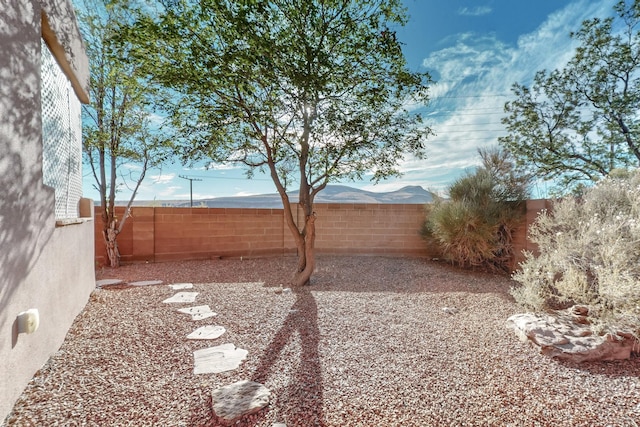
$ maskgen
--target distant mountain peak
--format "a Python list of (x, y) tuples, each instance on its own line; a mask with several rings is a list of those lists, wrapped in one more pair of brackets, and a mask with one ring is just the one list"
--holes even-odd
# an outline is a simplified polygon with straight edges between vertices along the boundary
[[(434, 195), (420, 186), (406, 186), (394, 191), (382, 192), (377, 192), (359, 189), (340, 184), (328, 186), (317, 194), (314, 203), (346, 203), (369, 204), (423, 204), (433, 202)], [(199, 207), (235, 208), (282, 208), (282, 201), (277, 193), (249, 196), (236, 196), (194, 200), (193, 205)], [(189, 207), (190, 201), (162, 201), (158, 203), (164, 206)], [(297, 191), (289, 191), (289, 195), (291, 203), (295, 203), (299, 200)], [(136, 205), (141, 205), (146, 202), (137, 202)]]

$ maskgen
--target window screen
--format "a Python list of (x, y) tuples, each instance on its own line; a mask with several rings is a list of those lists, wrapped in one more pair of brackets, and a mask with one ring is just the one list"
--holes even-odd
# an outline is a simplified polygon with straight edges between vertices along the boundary
[(41, 75), (43, 154), (43, 179), (45, 184), (54, 188), (55, 192), (55, 219), (74, 218), (79, 217), (78, 204), (82, 195), (82, 179), (81, 104), (72, 88), (71, 84), (61, 69), (45, 43), (42, 41)]

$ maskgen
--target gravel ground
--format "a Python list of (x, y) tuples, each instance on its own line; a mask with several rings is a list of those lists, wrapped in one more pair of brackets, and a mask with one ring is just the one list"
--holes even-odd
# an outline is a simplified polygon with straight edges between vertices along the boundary
[[(637, 358), (630, 361), (573, 365), (549, 359), (519, 340), (505, 325), (506, 318), (520, 311), (507, 292), (513, 283), (506, 278), (482, 273), (463, 272), (425, 259), (321, 256), (311, 285), (290, 293), (275, 293), (276, 287), (287, 280), (296, 263), (293, 257), (129, 265), (97, 272), (97, 278), (119, 278), (127, 281), (163, 279), (164, 285), (140, 287), (115, 287), (96, 290), (82, 313), (77, 317), (62, 347), (32, 379), (5, 422), (6, 426), (218, 426), (211, 408), (210, 390), (244, 379), (261, 382), (273, 392), (269, 407), (236, 423), (240, 426), (335, 426), (640, 426), (640, 364)], [(219, 374), (193, 375), (193, 350), (230, 342), (250, 353), (237, 370)], [(218, 317), (196, 322), (162, 301), (174, 293), (166, 284), (191, 281), (199, 293), (195, 305), (209, 304)], [(223, 325), (228, 331), (215, 341), (192, 341), (184, 338), (197, 327), (207, 324)], [(443, 311), (445, 307), (458, 309), (454, 315)]]

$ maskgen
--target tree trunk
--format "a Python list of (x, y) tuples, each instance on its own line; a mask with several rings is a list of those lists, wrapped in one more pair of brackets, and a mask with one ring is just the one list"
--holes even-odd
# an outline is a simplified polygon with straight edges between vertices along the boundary
[(315, 235), (315, 221), (316, 217), (315, 213), (313, 213), (305, 218), (305, 225), (303, 233), (301, 235), (302, 239), (298, 241), (302, 244), (298, 244), (298, 265), (297, 270), (292, 279), (292, 286), (301, 286), (310, 284), (310, 279), (315, 267), (315, 251), (314, 247)]
[(314, 248), (315, 240), (315, 225), (316, 215), (313, 211), (313, 194), (310, 194), (308, 185), (302, 185), (299, 194), (300, 201), (297, 205), (301, 206), (305, 214), (305, 222), (304, 227), (300, 229), (294, 218), (294, 214), (285, 189), (280, 182), (274, 167), (270, 164), (273, 179), (282, 200), (283, 205), (285, 222), (291, 233), (295, 242), (298, 255), (298, 264), (295, 272), (291, 280), (291, 286), (301, 286), (309, 284), (311, 276), (315, 268), (315, 252)]
[(117, 243), (117, 237), (118, 231), (116, 227), (116, 221), (114, 218), (110, 223), (106, 230), (103, 230), (103, 236), (105, 241), (106, 249), (110, 264), (110, 267), (115, 268), (120, 266), (120, 256)]

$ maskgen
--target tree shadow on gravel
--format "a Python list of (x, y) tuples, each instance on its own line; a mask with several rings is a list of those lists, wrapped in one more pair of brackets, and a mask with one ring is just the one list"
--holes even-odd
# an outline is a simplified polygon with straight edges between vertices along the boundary
[(284, 394), (276, 396), (281, 412), (279, 416), (287, 419), (280, 422), (285, 422), (288, 427), (326, 426), (322, 407), (323, 399), (323, 389), (319, 350), (319, 342), (320, 336), (317, 319), (318, 310), (315, 299), (308, 288), (293, 288), (297, 298), (283, 324), (263, 353), (260, 361), (252, 377), (252, 381), (265, 384), (273, 372), (274, 366), (279, 357), (287, 357), (283, 352), (284, 348), (298, 335), (300, 340), (301, 351), (299, 360), (288, 360), (293, 367), (289, 384)]

